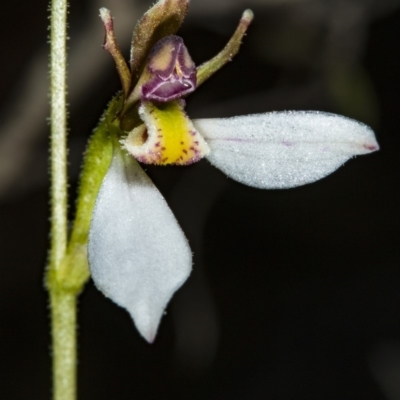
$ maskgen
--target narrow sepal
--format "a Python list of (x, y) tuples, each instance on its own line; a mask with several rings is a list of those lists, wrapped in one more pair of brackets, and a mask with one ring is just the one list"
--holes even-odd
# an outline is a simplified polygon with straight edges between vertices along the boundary
[(221, 68), (235, 56), (238, 52), (243, 38), (249, 26), (253, 19), (253, 12), (250, 10), (245, 10), (233, 35), (222, 51), (210, 60), (204, 63), (198, 67), (197, 72), (197, 85), (199, 86)]
[(154, 340), (160, 320), (167, 304), (174, 293), (185, 281), (191, 272), (192, 262), (190, 248), (182, 231), (164, 199), (152, 182), (133, 158), (125, 155), (118, 149), (115, 153), (109, 170), (103, 182), (95, 205), (89, 234), (88, 255), (90, 270), (95, 284), (105, 295), (121, 306), (127, 309), (141, 335), (150, 343)]
[(299, 186), (316, 181), (333, 172), (352, 156), (373, 152), (379, 149), (373, 132), (368, 126), (351, 119), (330, 113), (292, 111), (260, 114), (222, 119), (207, 119), (193, 121), (194, 125), (207, 142), (211, 150), (207, 158), (215, 166), (232, 178), (247, 185), (262, 188), (287, 188)]
[(109, 10), (104, 7), (100, 9), (100, 16), (103, 22), (105, 29), (105, 42), (103, 46), (105, 50), (109, 52), (113, 58), (116, 65), (117, 71), (119, 75), (125, 99), (128, 95), (131, 83), (131, 74), (129, 70), (128, 66), (121, 52), (116, 40), (113, 24), (113, 20), (111, 14)]

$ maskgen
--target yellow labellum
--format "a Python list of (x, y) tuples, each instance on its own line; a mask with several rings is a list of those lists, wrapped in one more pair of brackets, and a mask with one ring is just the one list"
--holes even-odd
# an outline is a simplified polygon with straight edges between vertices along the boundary
[(179, 100), (166, 103), (161, 103), (143, 102), (139, 110), (140, 115), (145, 124), (138, 127), (129, 133), (123, 144), (130, 154), (141, 162), (149, 164), (166, 165), (172, 164), (181, 165), (187, 165), (196, 162), (209, 153), (209, 148), (207, 144), (194, 127), (191, 121), (184, 111), (182, 101)]

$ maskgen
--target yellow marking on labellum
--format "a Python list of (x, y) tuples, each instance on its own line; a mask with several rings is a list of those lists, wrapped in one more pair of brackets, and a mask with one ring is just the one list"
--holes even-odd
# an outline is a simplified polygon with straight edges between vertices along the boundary
[(125, 140), (123, 144), (130, 154), (135, 157), (138, 161), (149, 164), (166, 165), (174, 164), (179, 165), (187, 165), (196, 162), (209, 153), (209, 148), (206, 142), (196, 130), (184, 111), (182, 101), (179, 100), (166, 103), (161, 103), (143, 102), (139, 110), (140, 115), (145, 124), (134, 129)]

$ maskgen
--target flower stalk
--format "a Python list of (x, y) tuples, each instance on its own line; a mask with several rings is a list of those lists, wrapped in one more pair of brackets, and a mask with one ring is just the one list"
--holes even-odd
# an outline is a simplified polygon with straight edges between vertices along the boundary
[(76, 293), (60, 288), (50, 288), (50, 300), (52, 324), (53, 367), (53, 400), (72, 400), (76, 399), (76, 368), (77, 364), (76, 359), (76, 307), (77, 297)]
[(51, 171), (51, 243), (47, 281), (50, 298), (52, 329), (53, 379), (53, 400), (74, 400), (76, 396), (76, 294), (69, 291), (55, 284), (50, 277), (56, 277), (62, 266), (62, 262), (65, 257), (67, 245), (67, 158), (66, 140), (67, 134), (66, 85), (66, 52), (67, 0), (53, 0), (51, 4), (50, 65), (51, 147), (50, 153)]
[(66, 111), (66, 30), (67, 0), (53, 0), (51, 6), (51, 38), (50, 70), (51, 84), (50, 90), (51, 102), (51, 152), (50, 156), (51, 162), (51, 238), (50, 267), (54, 269), (58, 268), (64, 256), (67, 244), (67, 185), (66, 138), (67, 134), (66, 129), (67, 112)]

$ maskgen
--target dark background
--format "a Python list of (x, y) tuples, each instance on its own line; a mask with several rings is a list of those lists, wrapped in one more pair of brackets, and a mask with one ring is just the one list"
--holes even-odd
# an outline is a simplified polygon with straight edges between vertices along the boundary
[[(215, 55), (229, 39), (244, 8), (251, 7), (256, 15), (239, 56), (188, 99), (188, 112), (193, 118), (226, 116), (284, 109), (316, 109), (344, 114), (372, 125), (382, 149), (377, 153), (352, 160), (326, 179), (297, 189), (266, 191), (249, 188), (226, 178), (204, 160), (190, 167), (145, 168), (168, 201), (194, 250), (194, 272), (185, 286), (173, 298), (162, 321), (156, 342), (149, 346), (137, 333), (127, 313), (108, 300), (89, 281), (79, 302), (79, 399), (98, 399), (287, 400), (400, 399), (400, 254), (399, 247), (400, 95), (400, 1), (358, 0), (265, 0), (233, 1), (192, 0), (189, 15), (180, 33), (197, 64)], [(47, 257), (49, 218), (47, 95), (47, 1), (2, 2), (1, 45), (0, 200), (0, 399), (49, 399), (51, 395), (51, 358), (47, 296), (43, 284), (43, 272)], [(86, 141), (111, 96), (120, 88), (111, 58), (101, 48), (103, 33), (97, 9), (104, 4), (114, 12), (117, 34), (128, 56), (128, 45), (136, 18), (153, 2), (146, 0), (70, 1), (70, 137), (70, 215), (74, 213), (73, 203), (80, 164)]]

